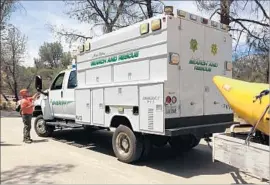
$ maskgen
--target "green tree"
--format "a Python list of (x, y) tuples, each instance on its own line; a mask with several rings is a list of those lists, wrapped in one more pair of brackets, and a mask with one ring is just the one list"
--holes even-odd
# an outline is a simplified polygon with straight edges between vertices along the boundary
[(54, 42), (52, 43), (44, 43), (39, 49), (39, 58), (34, 58), (35, 67), (37, 71), (36, 70), (36, 74), (38, 74), (42, 77), (44, 89), (47, 89), (56, 75), (62, 70), (66, 69), (68, 65), (70, 65), (72, 61), (72, 56), (70, 52), (63, 52), (63, 48), (60, 42)]
[(39, 59), (42, 64), (47, 67), (52, 69), (60, 66), (60, 60), (63, 55), (63, 48), (61, 44), (62, 43), (56, 42), (50, 43), (44, 42), (44, 43), (39, 49), (39, 55), (40, 59)]
[(67, 68), (67, 66), (71, 65), (72, 59), (73, 59), (71, 53), (72, 52), (64, 52), (60, 60), (61, 64), (63, 68)]
[(21, 80), (20, 75), (20, 65), (23, 61), (24, 56), (26, 49), (26, 47), (25, 49), (27, 39), (26, 36), (21, 33), (17, 28), (13, 27), (12, 29), (8, 29), (7, 37), (6, 40), (2, 40), (1, 45), (1, 69), (4, 74), (5, 74), (5, 78), (3, 78), (3, 83), (6, 84), (6, 88), (8, 88), (15, 96), (16, 100), (18, 100), (18, 93), (20, 81)]

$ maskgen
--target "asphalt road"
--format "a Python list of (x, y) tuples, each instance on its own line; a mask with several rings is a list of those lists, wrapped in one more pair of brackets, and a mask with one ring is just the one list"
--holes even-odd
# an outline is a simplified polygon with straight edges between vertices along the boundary
[(23, 125), (20, 118), (1, 117), (1, 183), (5, 184), (10, 183), (15, 184), (20, 183), (24, 184), (29, 183), (67, 184), (80, 183), (84, 184), (97, 183), (113, 183), (125, 183), (136, 184), (141, 183), (148, 184), (152, 183), (159, 184), (167, 183), (182, 184), (209, 184), (262, 183), (260, 180), (243, 173), (229, 166), (218, 162), (213, 163), (211, 157), (211, 150), (203, 140), (198, 147), (189, 152), (176, 155), (169, 147), (153, 149), (149, 159), (141, 162), (135, 165), (125, 164), (120, 162), (114, 157), (111, 142), (112, 133), (104, 131), (99, 131), (91, 134), (81, 130), (68, 130), (56, 132), (52, 138), (38, 138), (33, 128), (31, 134), (35, 142), (31, 144), (26, 144), (22, 143), (22, 133)]

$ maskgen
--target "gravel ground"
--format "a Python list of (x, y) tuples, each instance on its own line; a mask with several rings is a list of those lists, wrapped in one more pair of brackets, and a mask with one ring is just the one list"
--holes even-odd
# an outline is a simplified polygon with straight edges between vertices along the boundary
[(31, 136), (36, 141), (31, 144), (26, 144), (22, 143), (22, 132), (23, 126), (21, 118), (6, 117), (12, 115), (4, 113), (1, 117), (1, 183), (5, 184), (10, 183), (15, 184), (19, 183), (24, 184), (28, 183), (71, 184), (76, 183), (89, 184), (96, 183), (100, 184), (105, 183), (109, 183), (113, 184), (118, 183), (122, 184), (125, 183), (136, 184), (140, 183), (149, 184), (166, 184), (170, 183), (177, 184), (209, 184), (262, 183), (257, 179), (241, 172), (227, 165), (217, 162), (213, 164), (211, 150), (203, 140), (198, 147), (189, 152), (177, 155), (168, 147), (153, 149), (149, 159), (134, 165), (121, 163), (114, 157), (111, 145), (111, 139), (112, 135), (110, 132), (100, 131), (92, 133), (87, 133), (82, 130), (68, 130), (55, 132), (52, 138), (38, 138), (32, 128)]

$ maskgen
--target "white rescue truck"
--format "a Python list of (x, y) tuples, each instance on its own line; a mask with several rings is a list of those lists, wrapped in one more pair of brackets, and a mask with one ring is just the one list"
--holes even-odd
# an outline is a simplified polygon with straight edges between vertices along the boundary
[[(226, 128), (233, 124), (233, 114), (213, 83), (211, 78), (216, 75), (232, 76), (231, 62), (232, 40), (226, 26), (177, 9), (177, 16), (165, 15), (160, 15), (119, 30), (104, 35), (87, 42), (80, 49), (75, 68), (60, 72), (52, 83), (47, 93), (42, 94), (41, 106), (42, 114), (35, 119), (35, 130), (39, 136), (48, 136), (58, 127), (70, 127), (101, 128), (114, 130), (112, 141), (113, 149), (116, 156), (122, 162), (131, 163), (147, 155), (152, 145), (161, 146), (169, 143), (173, 148), (186, 151), (198, 145), (201, 138), (208, 138), (212, 133), (224, 132)], [(41, 77), (36, 77), (36, 87), (40, 92), (42, 88)]]

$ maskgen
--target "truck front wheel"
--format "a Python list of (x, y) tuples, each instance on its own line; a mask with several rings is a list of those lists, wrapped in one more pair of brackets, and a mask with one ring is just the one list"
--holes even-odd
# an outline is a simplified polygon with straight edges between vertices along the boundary
[(129, 127), (123, 125), (119, 125), (116, 129), (113, 135), (112, 142), (114, 152), (119, 161), (127, 163), (131, 163), (136, 161), (141, 157), (143, 149), (143, 145), (142, 138), (141, 136), (134, 133)]
[(191, 149), (195, 147), (199, 144), (200, 140), (200, 139), (197, 138), (193, 135), (179, 135), (181, 136), (172, 137), (169, 141), (170, 146), (175, 150), (177, 151), (181, 151), (185, 152), (190, 150)]
[(54, 131), (54, 127), (52, 126), (46, 125), (46, 124), (45, 120), (44, 120), (42, 115), (38, 115), (40, 116), (36, 117), (34, 124), (35, 132), (36, 132), (38, 136), (43, 137), (49, 137), (52, 133)]

